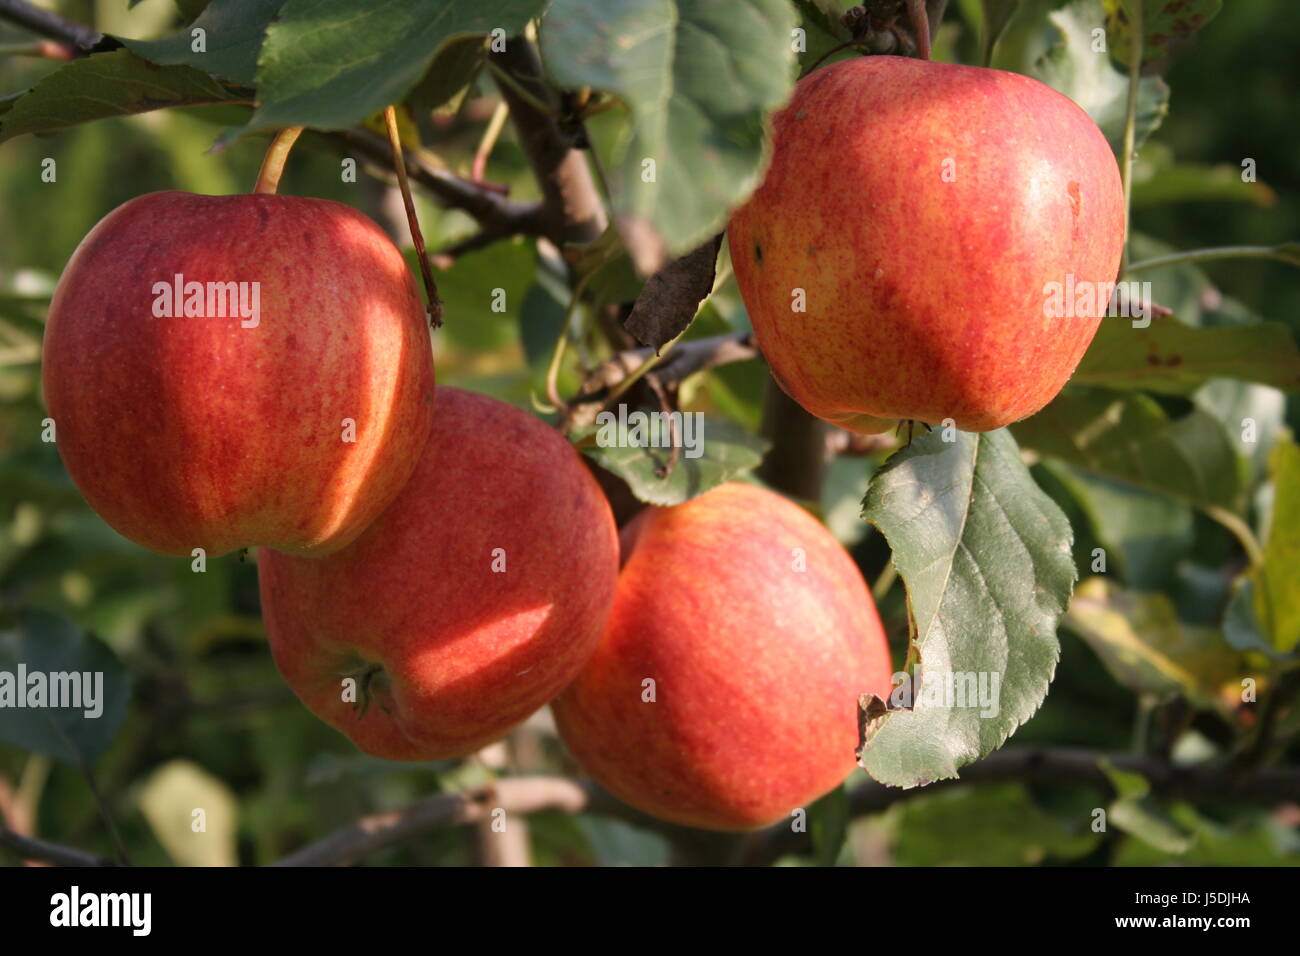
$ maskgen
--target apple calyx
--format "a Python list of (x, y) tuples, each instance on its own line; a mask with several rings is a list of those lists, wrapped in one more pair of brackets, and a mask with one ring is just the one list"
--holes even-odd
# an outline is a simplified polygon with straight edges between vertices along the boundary
[(382, 664), (358, 657), (356, 666), (352, 670), (340, 672), (340, 677), (353, 679), (356, 683), (357, 697), (352, 703), (353, 710), (357, 712), (358, 719), (364, 717), (373, 699), (384, 714), (391, 714), (386, 700), (391, 698), (392, 689), (390, 676)]

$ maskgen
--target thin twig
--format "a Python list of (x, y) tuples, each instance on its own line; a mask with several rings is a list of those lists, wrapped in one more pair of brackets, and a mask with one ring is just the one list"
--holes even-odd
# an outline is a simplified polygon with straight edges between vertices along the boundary
[(1143, 271), (1172, 265), (1197, 263), (1224, 259), (1241, 258), (1251, 258), (1275, 260), (1295, 266), (1300, 266), (1300, 243), (1290, 243), (1277, 246), (1254, 246), (1214, 247), (1173, 253), (1140, 261), (1129, 265), (1126, 273), (1130, 275)]
[(432, 325), (439, 329), (442, 324), (443, 306), (432, 272), (410, 189), (406, 166), (397, 123), (395, 107), (390, 105), (385, 108), (385, 120), (394, 165), (410, 231), (428, 300), (427, 311)]
[(76, 849), (41, 839), (23, 836), (0, 824), (0, 845), (8, 848), (22, 860), (36, 860), (60, 866), (81, 867), (92, 867), (115, 866), (113, 862)]
[(88, 26), (72, 21), (22, 0), (0, 0), (0, 19), (13, 23), (38, 34), (67, 44), (75, 49), (78, 56), (88, 55), (88, 50), (103, 39), (103, 35)]

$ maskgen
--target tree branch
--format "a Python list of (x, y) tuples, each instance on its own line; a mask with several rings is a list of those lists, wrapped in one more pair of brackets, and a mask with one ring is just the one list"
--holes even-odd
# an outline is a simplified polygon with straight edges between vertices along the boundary
[(45, 10), (23, 0), (0, 0), (0, 20), (8, 21), (38, 34), (65, 43), (76, 56), (87, 56), (90, 48), (103, 40), (103, 35), (88, 26), (70, 21), (55, 13)]
[(40, 839), (22, 836), (0, 823), (0, 845), (12, 850), (20, 859), (47, 862), (58, 866), (89, 867), (114, 866), (114, 862), (91, 855), (80, 850)]
[(600, 792), (592, 785), (564, 778), (537, 776), (499, 780), (492, 788), (468, 792), (440, 794), (398, 810), (367, 816), (319, 841), (303, 848), (277, 862), (275, 866), (329, 866), (346, 865), (377, 851), (404, 843), (438, 827), (476, 824), (490, 819), (494, 809), (503, 809), (507, 816), (550, 811), (577, 813), (607, 804), (612, 798), (599, 796)]
[[(409, 151), (403, 151), (409, 180), (422, 186), (445, 206), (462, 210), (477, 220), (484, 231), (500, 236), (518, 234), (543, 235), (548, 226), (546, 210), (542, 202), (524, 202), (512, 200), (493, 190), (461, 178), (446, 170), (435, 166), (422, 157)], [(390, 147), (386, 140), (363, 128), (324, 134), (328, 139), (360, 155), (382, 170), (391, 170), (394, 165)]]
[(570, 242), (588, 242), (600, 236), (607, 226), (607, 217), (582, 150), (574, 148), (573, 138), (562, 130), (558, 119), (559, 109), (551, 89), (544, 79), (540, 58), (533, 44), (524, 36), (509, 39), (505, 51), (490, 54), (492, 61), (508, 79), (498, 84), (523, 148), (543, 195), (545, 226), (542, 233), (559, 247)]
[[(726, 334), (679, 342), (645, 377), (655, 379), (661, 387), (676, 386), (695, 373), (729, 363), (756, 358), (759, 354), (751, 332)], [(651, 347), (624, 350), (595, 367), (586, 378), (572, 402), (563, 430), (591, 423), (612, 392), (643, 365), (656, 352)]]
[[(1111, 782), (1099, 763), (1105, 758), (1121, 770), (1139, 773), (1150, 782), (1153, 796), (1168, 800), (1181, 800), (1198, 804), (1231, 803), (1272, 804), (1300, 801), (1300, 768), (1271, 768), (1244, 775), (1231, 766), (1220, 764), (1180, 767), (1147, 755), (1112, 754), (1081, 748), (1025, 748), (998, 751), (960, 770), (960, 777), (906, 790), (887, 787), (871, 781), (851, 791), (849, 812), (855, 817), (879, 813), (895, 803), (957, 787), (1015, 782), (1091, 789), (1107, 800), (1115, 795)], [(746, 862), (757, 863), (806, 849), (811, 843), (809, 833), (795, 833), (785, 826), (772, 828), (762, 846), (754, 851)]]
[(778, 491), (806, 501), (819, 501), (828, 463), (828, 434), (831, 426), (806, 411), (784, 392), (770, 377), (764, 396), (761, 434), (771, 442), (771, 448), (757, 471), (758, 476)]
[[(590, 813), (619, 818), (675, 839), (693, 840), (700, 833), (647, 817), (615, 799), (592, 782), (543, 775), (502, 779), (492, 789), (438, 795), (399, 810), (368, 816), (280, 860), (276, 866), (346, 865), (377, 851), (411, 841), (438, 827), (476, 824), (489, 819), (496, 808), (510, 815), (541, 812)], [(1012, 782), (1058, 785), (1093, 789), (1103, 796), (1112, 795), (1111, 782), (1099, 765), (1104, 752), (1077, 748), (1019, 748), (998, 752), (961, 770), (961, 778), (905, 790), (868, 781), (855, 788), (849, 797), (853, 817), (878, 813), (899, 802), (956, 787)], [(1254, 803), (1266, 805), (1300, 800), (1300, 768), (1265, 769), (1241, 778), (1224, 765), (1177, 767), (1151, 757), (1127, 754), (1108, 756), (1114, 766), (1146, 776), (1156, 796), (1199, 803)], [(808, 848), (810, 837), (781, 823), (757, 835), (743, 861), (754, 865)]]

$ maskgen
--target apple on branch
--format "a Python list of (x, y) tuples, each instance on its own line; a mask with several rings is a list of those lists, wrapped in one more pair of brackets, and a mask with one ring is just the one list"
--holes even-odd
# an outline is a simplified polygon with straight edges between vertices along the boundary
[(435, 380), (428, 331), (415, 283), (399, 251), (374, 222), (349, 206), (325, 200), (267, 194), (204, 196), (167, 190), (138, 197), (110, 212), (82, 241), (60, 279), (50, 310), (44, 341), (43, 384), (60, 454), (73, 480), (94, 509), (121, 534), (160, 554), (181, 556), (200, 548), (211, 557), (257, 544), (305, 554), (325, 554), (354, 540), (398, 494), (413, 470), (429, 433)]
[(1026, 75), (891, 56), (870, 56), (838, 62), (801, 79), (789, 104), (774, 117), (772, 162), (757, 193), (731, 217), (728, 234), (735, 274), (761, 349), (781, 387), (810, 413), (861, 434), (884, 431), (901, 419), (937, 425), (950, 418), (963, 431), (990, 431), (1034, 414), (1059, 392), (1085, 352), (1108, 305), (1103, 295), (1081, 314), (1051, 314), (1046, 290), (1072, 282), (1108, 285), (1116, 280), (1125, 234), (1125, 204), (1118, 167), (1107, 141), (1090, 117), (1070, 99)]

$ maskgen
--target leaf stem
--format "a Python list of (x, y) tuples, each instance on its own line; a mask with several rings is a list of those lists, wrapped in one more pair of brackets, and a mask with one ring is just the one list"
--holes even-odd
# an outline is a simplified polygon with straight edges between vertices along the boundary
[(1203, 504), (1203, 509), (1207, 515), (1222, 525), (1237, 538), (1248, 558), (1252, 569), (1262, 566), (1264, 558), (1263, 549), (1253, 531), (1245, 521), (1227, 509), (1211, 504)]
[(1201, 262), (1232, 258), (1246, 258), (1269, 259), (1300, 266), (1300, 244), (1290, 243), (1277, 246), (1251, 246), (1215, 247), (1179, 252), (1144, 260), (1130, 264), (1125, 272), (1129, 274), (1176, 264)]
[(1132, 178), (1132, 170), (1135, 146), (1137, 102), (1144, 45), (1144, 29), (1142, 19), (1142, 0), (1127, 5), (1131, 12), (1130, 27), (1130, 45), (1128, 61), (1129, 71), (1122, 156), (1120, 166), (1124, 197), (1125, 223), (1125, 243), (1122, 255), (1120, 275), (1127, 274), (1130, 250)]
[(300, 126), (282, 128), (275, 136), (263, 159), (254, 189), (254, 193), (273, 195), (277, 193), (279, 183), (290, 151), (304, 128)]

